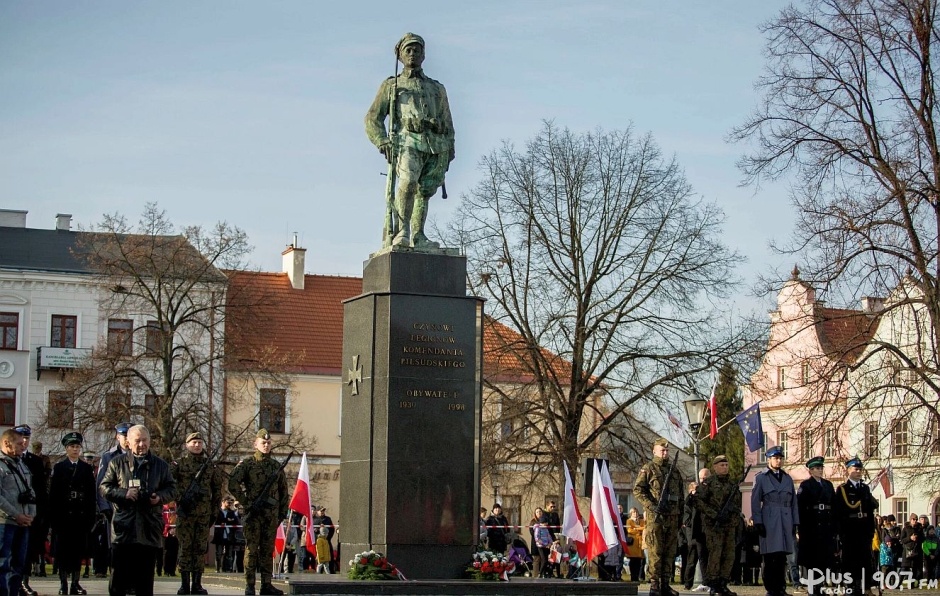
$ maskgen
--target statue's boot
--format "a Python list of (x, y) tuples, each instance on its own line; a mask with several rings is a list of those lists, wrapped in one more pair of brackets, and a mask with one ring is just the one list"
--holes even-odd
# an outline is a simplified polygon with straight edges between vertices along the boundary
[(409, 200), (407, 195), (416, 192), (416, 188), (409, 188), (414, 185), (407, 185), (399, 188), (396, 197), (396, 213), (395, 215), (398, 219), (400, 227), (392, 242), (392, 246), (411, 246), (413, 213), (415, 200)]
[(426, 197), (415, 200), (415, 204), (411, 219), (411, 229), (413, 230), (412, 239), (412, 245), (416, 248), (428, 248), (439, 249), (441, 245), (428, 239), (424, 232), (428, 211), (428, 206), (429, 198)]

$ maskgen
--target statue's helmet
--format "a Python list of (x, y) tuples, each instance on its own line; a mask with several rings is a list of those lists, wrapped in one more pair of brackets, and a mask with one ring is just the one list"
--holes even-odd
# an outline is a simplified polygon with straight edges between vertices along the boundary
[(396, 57), (400, 57), (400, 52), (406, 47), (415, 43), (421, 45), (423, 49), (425, 47), (425, 43), (422, 37), (416, 34), (408, 32), (398, 42), (395, 47), (395, 53)]

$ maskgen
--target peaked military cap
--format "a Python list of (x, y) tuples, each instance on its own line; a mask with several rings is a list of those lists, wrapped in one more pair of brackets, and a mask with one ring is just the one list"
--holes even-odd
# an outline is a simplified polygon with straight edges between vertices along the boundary
[(728, 463), (728, 458), (724, 455), (718, 455), (713, 459), (712, 463), (713, 465), (721, 463)]
[(408, 32), (404, 35), (395, 46), (395, 53), (396, 57), (400, 56), (400, 51), (409, 45), (418, 44), (425, 48), (425, 43), (422, 37), (416, 34)]
[(856, 456), (845, 463), (847, 468), (855, 467), (859, 468), (864, 469), (864, 465), (861, 459)]
[(133, 425), (129, 422), (119, 422), (115, 427), (115, 432), (119, 434), (126, 435), (131, 427)]
[(88, 460), (92, 460), (95, 458), (96, 454), (93, 452), (89, 451), (85, 451), (82, 455), (83, 459)]
[(667, 447), (669, 446), (669, 442), (664, 438), (660, 438), (653, 442), (654, 447), (655, 446)]
[(200, 441), (204, 440), (200, 433), (198, 432), (192, 432), (187, 435), (186, 438), (185, 442), (187, 443), (194, 440), (200, 440)]
[(31, 427), (27, 424), (21, 424), (14, 427), (13, 431), (21, 435), (26, 436), (31, 436)]
[(66, 447), (70, 445), (75, 444), (81, 445), (83, 442), (83, 437), (81, 433), (73, 431), (64, 435), (61, 440), (62, 445)]
[(265, 429), (264, 430), (263, 428), (258, 430), (256, 437), (265, 440), (270, 440), (270, 436), (269, 432)]
[(806, 463), (807, 468), (822, 467), (824, 466), (824, 458), (821, 456), (816, 456), (809, 459)]
[(767, 450), (766, 455), (767, 458), (775, 457), (780, 456), (778, 457), (783, 457), (783, 450), (778, 446), (774, 446)]

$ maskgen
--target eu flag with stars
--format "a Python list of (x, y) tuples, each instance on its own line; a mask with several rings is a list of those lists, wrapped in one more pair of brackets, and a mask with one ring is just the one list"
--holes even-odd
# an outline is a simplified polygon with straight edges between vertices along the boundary
[(764, 446), (764, 434), (762, 428), (759, 405), (758, 403), (736, 415), (736, 419), (742, 431), (749, 451), (753, 452)]

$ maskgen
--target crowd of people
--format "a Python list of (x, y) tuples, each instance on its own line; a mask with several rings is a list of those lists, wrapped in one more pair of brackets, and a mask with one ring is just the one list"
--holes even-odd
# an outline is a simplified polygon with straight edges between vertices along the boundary
[[(25, 423), (0, 433), (0, 596), (37, 596), (28, 581), (31, 575), (45, 576), (48, 556), (60, 581), (59, 595), (85, 595), (88, 591), (79, 583), (93, 571), (95, 577), (108, 578), (108, 591), (111, 596), (152, 596), (155, 575), (180, 576), (179, 595), (208, 593), (202, 582), (209, 542), (215, 546), (216, 571), (245, 573), (245, 595), (254, 595), (257, 575), (261, 576), (260, 594), (278, 596), (284, 593), (272, 584), (274, 540), (278, 527), (287, 516), (288, 488), (282, 465), (271, 457), (271, 437), (264, 428), (255, 435), (253, 455), (240, 461), (228, 479), (210, 458), (200, 432), (187, 434), (180, 456), (169, 463), (150, 450), (150, 432), (145, 426), (122, 423), (115, 427), (115, 444), (99, 456), (82, 450), (84, 438), (80, 432), (68, 432), (60, 439), (66, 453), (54, 466), (39, 444), (29, 451), (32, 430)], [(288, 538), (281, 564), (291, 572), (295, 556), (302, 569), (317, 567), (324, 574), (337, 571), (333, 545), (335, 526), (322, 506), (311, 519), (312, 534), (308, 540), (305, 517), (295, 515), (285, 527)]]

